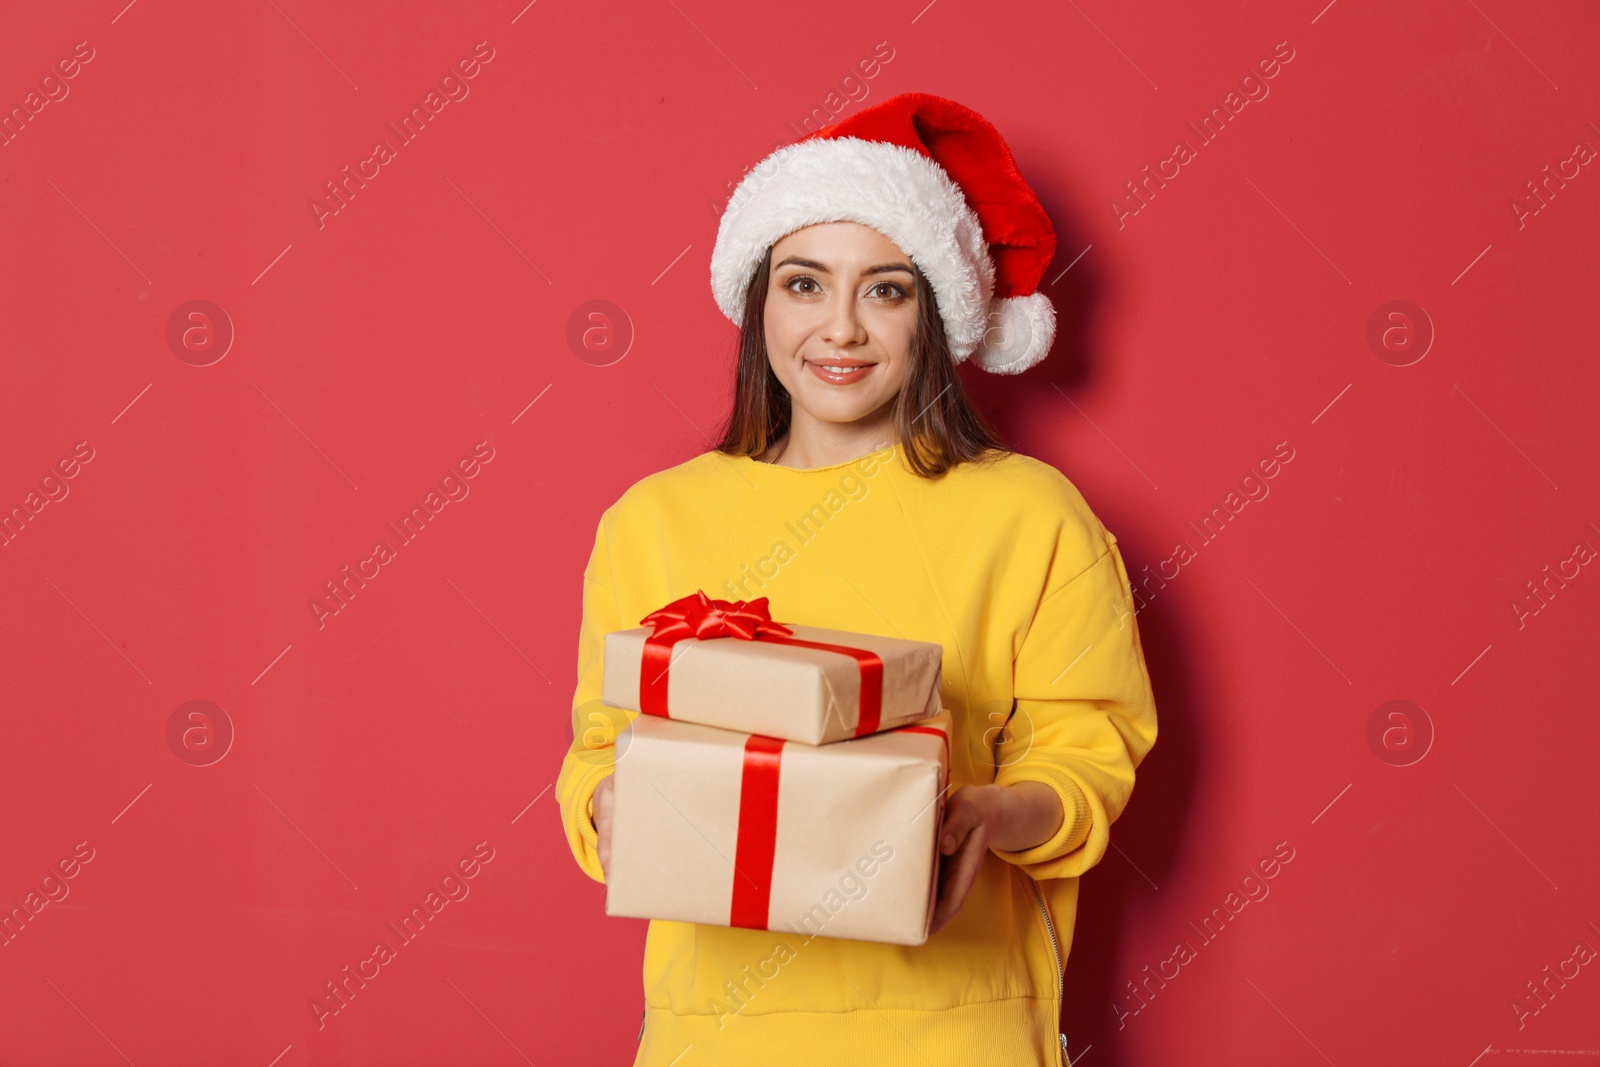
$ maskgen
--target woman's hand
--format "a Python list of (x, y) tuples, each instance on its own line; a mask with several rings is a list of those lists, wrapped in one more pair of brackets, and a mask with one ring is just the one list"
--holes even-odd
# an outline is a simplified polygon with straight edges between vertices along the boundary
[(613, 776), (608, 774), (596, 788), (593, 794), (593, 819), (598, 839), (597, 852), (603, 875), (608, 876), (613, 796)]
[(1006, 851), (1022, 851), (1050, 839), (1059, 829), (1064, 814), (1057, 792), (1040, 782), (1025, 781), (1009, 786), (994, 784), (961, 786), (949, 796), (940, 830), (939, 853), (948, 859), (941, 861), (939, 875), (940, 889), (928, 936), (935, 934), (962, 906), (990, 846)]
[(963, 785), (949, 796), (940, 830), (939, 851), (946, 858), (939, 865), (939, 893), (929, 932), (930, 938), (959, 910), (974, 881), (990, 841), (1004, 818), (999, 794), (1006, 787), (991, 785)]

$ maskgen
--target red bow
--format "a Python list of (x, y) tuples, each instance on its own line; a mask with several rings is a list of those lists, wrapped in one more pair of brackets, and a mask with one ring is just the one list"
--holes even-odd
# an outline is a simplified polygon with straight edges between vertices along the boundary
[(792, 629), (771, 619), (766, 596), (753, 601), (734, 602), (710, 598), (700, 589), (693, 594), (683, 597), (647, 615), (640, 623), (655, 627), (651, 640), (676, 640), (687, 636), (701, 639), (728, 637), (753, 640), (763, 633), (792, 634)]

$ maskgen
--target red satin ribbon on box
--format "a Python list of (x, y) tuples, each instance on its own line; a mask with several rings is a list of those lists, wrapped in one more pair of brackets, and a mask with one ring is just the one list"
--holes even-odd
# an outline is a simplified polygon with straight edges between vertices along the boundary
[[(749, 736), (744, 748), (734, 874), (729, 926), (767, 931), (769, 915), (778, 818), (778, 793), (784, 740), (755, 734)], [(943, 729), (913, 724), (893, 729), (889, 733), (906, 732), (938, 735), (944, 743), (948, 768), (950, 738)], [(935, 846), (935, 865), (939, 855)]]
[(642, 654), (639, 703), (641, 712), (669, 719), (668, 684), (673, 645), (687, 637), (702, 640), (725, 637), (822, 650), (847, 655), (856, 660), (860, 678), (860, 707), (855, 737), (878, 732), (881, 720), (883, 665), (881, 657), (869, 650), (796, 638), (790, 628), (771, 619), (767, 598), (734, 602), (709, 598), (701, 589), (648, 614), (640, 623), (653, 626), (655, 631), (646, 640)]
[(768, 927), (778, 816), (778, 791), (783, 740), (762, 735), (750, 735), (744, 750), (734, 875), (729, 926), (763, 930)]

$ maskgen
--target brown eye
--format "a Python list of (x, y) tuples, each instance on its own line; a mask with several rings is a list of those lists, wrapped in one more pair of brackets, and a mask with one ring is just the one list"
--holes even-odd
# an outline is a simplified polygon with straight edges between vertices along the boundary
[(889, 293), (883, 294), (883, 299), (897, 299), (906, 297), (907, 293), (901, 286), (895, 283), (881, 282), (873, 286), (873, 291), (875, 292), (881, 289), (887, 289)]
[[(794, 287), (797, 283), (808, 283), (814, 286), (818, 283), (811, 276), (800, 275), (789, 280), (783, 287), (793, 292), (802, 292), (799, 290), (795, 290)], [(807, 291), (805, 295), (810, 295)]]

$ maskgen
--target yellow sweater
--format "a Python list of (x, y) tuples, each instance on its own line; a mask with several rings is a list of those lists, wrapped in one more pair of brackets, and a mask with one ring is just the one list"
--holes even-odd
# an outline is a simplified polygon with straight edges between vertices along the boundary
[(657, 920), (648, 926), (643, 965), (646, 1011), (636, 1066), (864, 1064), (879, 1065), (1059, 1064), (1061, 970), (1070, 950), (1079, 876), (1106, 854), (1109, 827), (1128, 803), (1136, 768), (1156, 740), (1156, 715), (1126, 572), (1117, 544), (1065, 475), (1021, 453), (958, 466), (937, 480), (918, 477), (893, 445), (849, 463), (801, 470), (710, 452), (636, 482), (602, 516), (584, 578), (572, 749), (564, 759), (556, 790), (568, 842), (582, 870), (603, 882), (592, 815), (593, 789), (610, 771), (612, 729), (637, 713), (600, 709), (603, 634), (640, 625), (645, 614), (697, 589), (727, 601), (768, 596), (774, 620), (937, 642), (943, 646), (943, 703), (955, 716), (950, 785), (1041, 781), (1059, 793), (1066, 817), (1054, 837), (1021, 853), (991, 849), (960, 912), (922, 946), (910, 946)]

